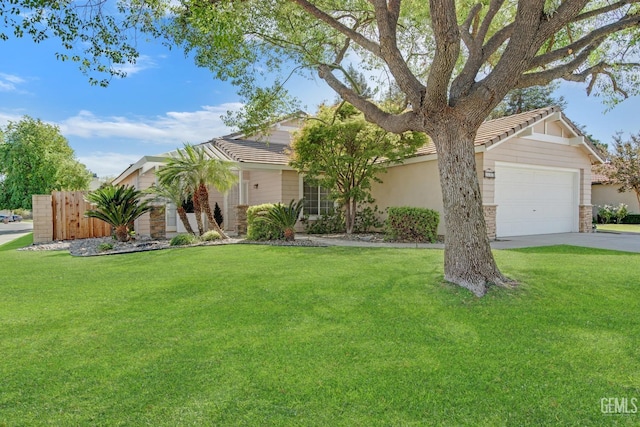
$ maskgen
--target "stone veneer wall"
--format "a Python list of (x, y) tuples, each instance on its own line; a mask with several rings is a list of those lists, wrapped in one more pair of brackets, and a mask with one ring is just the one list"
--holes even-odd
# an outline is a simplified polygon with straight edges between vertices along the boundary
[(487, 236), (491, 239), (496, 239), (496, 219), (497, 205), (484, 204), (483, 207), (484, 214), (487, 230)]
[(592, 205), (579, 205), (579, 232), (584, 233), (590, 233), (593, 231), (592, 222), (593, 215), (592, 210)]
[(165, 208), (162, 206), (154, 206), (150, 212), (150, 237), (157, 239), (162, 239), (166, 238), (166, 227)]
[(246, 235), (247, 231), (247, 213), (248, 205), (236, 205), (236, 231), (238, 235)]

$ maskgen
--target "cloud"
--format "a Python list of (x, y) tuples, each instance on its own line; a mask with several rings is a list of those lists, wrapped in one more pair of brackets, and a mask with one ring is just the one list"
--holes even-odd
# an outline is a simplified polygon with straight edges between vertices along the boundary
[(125, 72), (127, 76), (131, 76), (140, 72), (144, 70), (157, 67), (157, 63), (148, 55), (140, 55), (134, 64), (130, 63), (127, 63), (114, 67), (117, 71)]
[(91, 171), (100, 177), (117, 176), (127, 168), (129, 164), (137, 162), (144, 155), (134, 154), (124, 154), (112, 152), (106, 152), (96, 151), (84, 156), (78, 156), (78, 160), (82, 163)]
[(15, 113), (8, 113), (0, 111), (0, 127), (5, 127), (10, 121), (12, 122), (16, 122), (22, 119), (23, 115)]
[(19, 90), (18, 86), (26, 82), (26, 80), (18, 76), (4, 73), (0, 73), (0, 92), (13, 92)]
[(183, 112), (168, 112), (163, 115), (150, 118), (139, 117), (135, 118), (117, 116), (107, 117), (99, 117), (88, 111), (81, 111), (77, 115), (59, 122), (60, 129), (63, 135), (84, 138), (119, 138), (133, 140), (158, 145), (169, 145), (176, 147), (186, 143), (199, 143), (229, 133), (230, 129), (222, 123), (220, 116), (230, 110), (238, 110), (242, 105), (238, 103), (227, 103), (215, 106), (203, 106), (199, 111)]

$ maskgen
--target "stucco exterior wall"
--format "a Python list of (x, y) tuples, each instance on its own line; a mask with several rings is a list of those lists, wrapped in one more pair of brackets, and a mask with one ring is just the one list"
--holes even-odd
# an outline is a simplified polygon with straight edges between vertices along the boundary
[[(145, 213), (134, 222), (134, 226), (136, 234), (142, 236), (151, 236), (151, 226), (150, 215), (149, 213)], [(136, 171), (137, 179), (136, 188), (139, 190), (144, 190), (150, 187), (155, 184), (156, 180), (155, 170), (153, 169), (148, 171), (144, 174), (137, 175), (138, 173)]]
[(271, 203), (282, 202), (281, 171), (273, 171), (269, 170), (265, 171), (256, 170), (252, 170), (249, 182), (249, 205), (257, 205), (265, 203)]
[(606, 204), (611, 205), (618, 205), (621, 203), (628, 205), (629, 212), (640, 213), (640, 206), (638, 205), (638, 201), (634, 192), (629, 191), (621, 193), (618, 192), (619, 185), (605, 184), (592, 184), (592, 203), (594, 207), (598, 206), (602, 206)]
[(290, 170), (283, 170), (281, 176), (281, 198), (283, 203), (288, 204), (292, 200), (299, 201), (303, 196), (301, 193), (300, 184), (300, 180), (299, 175), (296, 171)]

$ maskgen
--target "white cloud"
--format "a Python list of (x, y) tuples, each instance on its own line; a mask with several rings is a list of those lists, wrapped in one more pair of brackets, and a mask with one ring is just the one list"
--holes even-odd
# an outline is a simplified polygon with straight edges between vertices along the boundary
[(20, 121), (23, 116), (19, 114), (13, 113), (7, 113), (0, 111), (0, 127), (5, 127), (8, 123), (9, 121), (14, 122)]
[(27, 81), (22, 78), (15, 75), (0, 73), (0, 92), (8, 92), (19, 91), (18, 86)]
[(126, 72), (127, 76), (131, 76), (140, 72), (144, 70), (152, 68), (156, 68), (157, 64), (150, 56), (144, 55), (140, 55), (137, 59), (135, 64), (127, 63), (114, 67), (117, 71)]
[(85, 156), (78, 156), (78, 161), (84, 164), (87, 168), (100, 177), (106, 177), (110, 176), (115, 177), (125, 170), (129, 165), (138, 161), (144, 155), (130, 154), (123, 154), (112, 152), (103, 152), (97, 151)]
[(184, 143), (199, 143), (229, 133), (229, 128), (222, 123), (220, 116), (230, 110), (238, 110), (242, 105), (238, 103), (228, 103), (215, 106), (203, 106), (199, 111), (185, 112), (168, 112), (161, 116), (150, 118), (131, 118), (118, 116), (110, 117), (99, 117), (88, 111), (81, 111), (77, 115), (64, 120), (59, 123), (61, 131), (65, 136), (75, 136), (83, 138), (119, 138), (136, 140), (152, 144), (178, 146)]

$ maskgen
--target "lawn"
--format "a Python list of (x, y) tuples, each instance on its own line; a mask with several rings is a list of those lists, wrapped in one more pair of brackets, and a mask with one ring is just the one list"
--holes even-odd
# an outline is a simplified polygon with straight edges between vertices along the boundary
[(640, 224), (597, 224), (597, 230), (601, 231), (622, 232), (640, 233)]
[(440, 250), (282, 247), (237, 245), (193, 248), (78, 259), (61, 252), (19, 252), (12, 249), (28, 242), (28, 237), (0, 248), (0, 426), (31, 425), (145, 425), (348, 426), (465, 425), (472, 426), (639, 425), (640, 414), (604, 415), (601, 410), (602, 398), (640, 399), (640, 300), (638, 296), (640, 255), (564, 246), (495, 252), (502, 271), (522, 282), (516, 290), (493, 289), (482, 299), (441, 281), (443, 256)]

